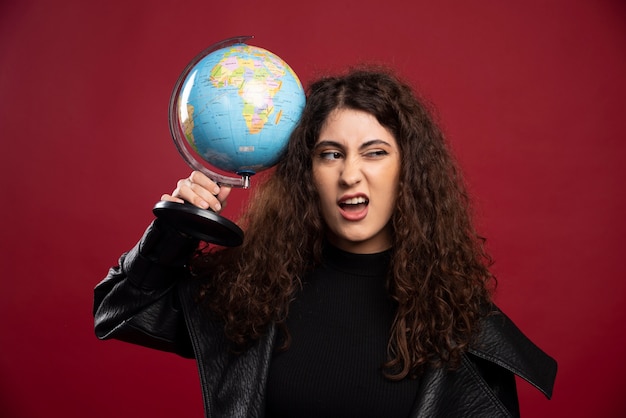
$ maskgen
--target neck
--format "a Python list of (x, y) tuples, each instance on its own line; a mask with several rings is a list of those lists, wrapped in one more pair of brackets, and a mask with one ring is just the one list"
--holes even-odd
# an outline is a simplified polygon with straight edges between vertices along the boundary
[(389, 250), (392, 246), (391, 232), (390, 228), (387, 228), (380, 232), (377, 236), (361, 241), (353, 241), (340, 237), (329, 231), (327, 232), (326, 237), (329, 243), (343, 251), (355, 254), (374, 254)]

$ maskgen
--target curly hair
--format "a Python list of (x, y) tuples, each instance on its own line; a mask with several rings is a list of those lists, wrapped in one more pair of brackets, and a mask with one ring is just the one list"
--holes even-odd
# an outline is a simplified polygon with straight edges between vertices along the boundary
[(204, 252), (195, 259), (193, 271), (206, 278), (201, 297), (211, 311), (224, 321), (226, 336), (237, 346), (243, 346), (261, 338), (272, 323), (284, 326), (291, 303), (301, 285), (303, 276), (320, 263), (325, 229), (318, 202), (319, 198), (312, 179), (312, 161), (313, 149), (328, 115), (335, 109), (346, 108), (368, 112), (394, 135), (401, 153), (401, 169), (399, 191), (392, 219), (392, 258), (387, 280), (388, 293), (398, 306), (389, 336), (388, 359), (383, 368), (385, 376), (392, 380), (415, 377), (427, 366), (455, 368), (475, 333), (481, 318), (490, 304), (495, 278), (488, 272), (491, 260), (484, 248), (484, 239), (477, 234), (472, 224), (470, 202), (462, 178), (441, 131), (424, 101), (418, 97), (409, 85), (386, 68), (356, 68), (340, 75), (322, 77), (307, 88), (307, 103), (300, 120), (292, 134), (283, 158), (263, 183), (256, 186), (240, 221), (246, 232), (242, 247)]

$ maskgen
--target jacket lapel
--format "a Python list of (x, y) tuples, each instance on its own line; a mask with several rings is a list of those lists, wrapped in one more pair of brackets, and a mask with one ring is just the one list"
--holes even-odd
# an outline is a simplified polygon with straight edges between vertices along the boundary
[(551, 398), (557, 370), (557, 362), (545, 353), (524, 335), (519, 329), (503, 312), (497, 310), (482, 321), (480, 332), (475, 344), (470, 348), (469, 352), (474, 355), (496, 364), (519, 376), (541, 391), (547, 398)]
[(454, 417), (475, 417), (508, 418), (513, 416), (499, 400), (471, 364), (468, 358), (464, 356), (461, 366), (456, 371), (449, 371), (440, 368), (427, 370), (420, 378), (420, 388), (415, 400), (411, 418)]

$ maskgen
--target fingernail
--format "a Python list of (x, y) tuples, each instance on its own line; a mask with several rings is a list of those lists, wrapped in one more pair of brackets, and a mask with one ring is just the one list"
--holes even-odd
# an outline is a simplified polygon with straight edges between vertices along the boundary
[(216, 203), (215, 205), (215, 209), (216, 211), (220, 211), (222, 207), (220, 203)]
[(209, 207), (209, 203), (205, 201), (201, 200), (203, 201), (200, 201), (200, 206), (205, 209), (208, 209)]

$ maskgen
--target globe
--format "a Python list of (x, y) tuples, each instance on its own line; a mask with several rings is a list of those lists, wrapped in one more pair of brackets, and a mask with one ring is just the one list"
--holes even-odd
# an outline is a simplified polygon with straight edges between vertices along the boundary
[(278, 56), (268, 50), (241, 42), (248, 38), (236, 38), (216, 45), (199, 54), (181, 75), (170, 102), (170, 129), (181, 153), (192, 167), (207, 172), (209, 176), (223, 184), (247, 187), (238, 180), (225, 178), (199, 163), (197, 157), (215, 168), (249, 178), (253, 174), (271, 167), (277, 163), (283, 152), (290, 136), (301, 115), (305, 102), (305, 95), (300, 81), (290, 66)]
[[(262, 48), (246, 44), (250, 36), (227, 39), (211, 46), (196, 56), (186, 67), (176, 82), (169, 102), (169, 125), (176, 147), (189, 166), (204, 173), (218, 184), (245, 188), (249, 187), (251, 176), (276, 164), (280, 159), (304, 108), (305, 96), (301, 83), (291, 67), (278, 56)], [(243, 243), (243, 231), (234, 223), (209, 209), (203, 209), (188, 202), (183, 203), (161, 200), (153, 208), (153, 214), (184, 234), (221, 246), (237, 246)], [(238, 174), (238, 179), (227, 175)]]

